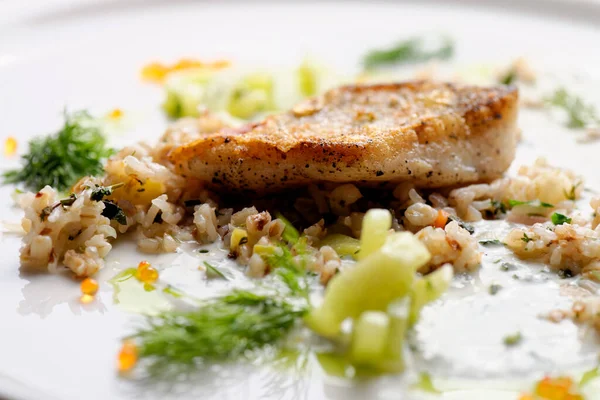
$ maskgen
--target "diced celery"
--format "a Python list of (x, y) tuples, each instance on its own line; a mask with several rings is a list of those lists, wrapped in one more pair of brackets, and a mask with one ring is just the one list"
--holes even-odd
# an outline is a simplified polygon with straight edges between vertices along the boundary
[(408, 297), (392, 302), (388, 308), (388, 315), (390, 319), (390, 328), (385, 351), (385, 359), (377, 366), (379, 370), (392, 373), (401, 372), (404, 368), (404, 359), (403, 355), (404, 349), (405, 334), (407, 329), (410, 309)]
[(257, 73), (247, 76), (236, 85), (230, 98), (227, 110), (232, 116), (243, 119), (249, 119), (258, 114), (267, 111), (274, 110), (273, 97), (273, 84), (271, 74), (261, 73)]
[(378, 250), (385, 242), (392, 224), (392, 215), (388, 210), (382, 209), (370, 209), (365, 215), (362, 223), (362, 227), (360, 239), (360, 250), (357, 255), (357, 259), (362, 260), (372, 253)]
[(446, 265), (426, 276), (415, 280), (411, 292), (411, 300), (409, 324), (412, 326), (418, 321), (419, 314), (424, 305), (440, 297), (448, 288), (453, 276), (453, 270), (451, 266)]
[(318, 91), (318, 71), (314, 66), (309, 63), (305, 61), (300, 66), (298, 69), (298, 73), (299, 85), (300, 92), (303, 96), (308, 97), (316, 95)]
[(306, 317), (306, 324), (317, 333), (327, 337), (334, 337), (339, 334), (341, 323), (347, 318), (357, 318), (363, 311), (374, 310), (384, 311), (393, 300), (406, 295), (411, 288), (416, 270), (430, 260), (430, 255), (427, 249), (418, 239), (408, 232), (400, 232), (389, 235), (383, 246), (368, 257), (360, 261), (352, 268), (333, 277), (327, 287), (322, 305), (312, 310)]
[(214, 75), (214, 71), (203, 69), (196, 69), (174, 74), (165, 82), (166, 99), (162, 107), (169, 117), (174, 118), (178, 118), (188, 116), (199, 116), (199, 107), (204, 101), (205, 87), (207, 83)]
[(368, 365), (370, 366), (377, 365), (383, 361), (390, 331), (390, 318), (384, 311), (364, 311), (354, 323), (349, 355), (352, 362), (357, 365)]
[(322, 239), (319, 244), (321, 246), (329, 246), (333, 248), (337, 253), (340, 257), (347, 256), (351, 256), (356, 258), (357, 254), (360, 249), (360, 242), (359, 240), (349, 236), (337, 233), (329, 234)]
[(288, 219), (284, 217), (281, 213), (277, 213), (276, 218), (281, 220), (284, 224), (285, 227), (283, 232), (282, 237), (286, 242), (292, 244), (297, 242), (300, 236), (298, 231)]
[(344, 378), (348, 376), (348, 371), (351, 366), (347, 358), (344, 354), (340, 354), (332, 352), (317, 352), (316, 355), (316, 359), (320, 366), (327, 375), (332, 376)]

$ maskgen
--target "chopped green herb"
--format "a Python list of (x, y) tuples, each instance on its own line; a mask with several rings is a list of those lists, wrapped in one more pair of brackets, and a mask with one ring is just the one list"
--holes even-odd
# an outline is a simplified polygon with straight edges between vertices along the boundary
[(216, 267), (205, 261), (204, 261), (203, 265), (204, 264), (206, 268), (206, 276), (208, 279), (212, 279), (217, 278), (228, 280), (228, 278)]
[(414, 38), (398, 43), (390, 48), (378, 50), (374, 50), (367, 53), (363, 60), (364, 69), (370, 69), (384, 65), (412, 63), (423, 62), (432, 59), (439, 59), (443, 60), (451, 58), (454, 52), (454, 45), (451, 39), (444, 38), (439, 48), (429, 50), (424, 48), (423, 40), (419, 38)]
[(565, 223), (570, 224), (572, 220), (572, 219), (562, 214), (556, 212), (552, 214), (551, 219), (552, 223), (555, 225), (561, 225)]
[(539, 201), (539, 205), (537, 200), (530, 201), (526, 201), (512, 200), (512, 199), (508, 201), (510, 208), (521, 205), (525, 205), (540, 206), (546, 208), (552, 208), (555, 206), (551, 204)]
[(590, 125), (600, 123), (600, 119), (593, 105), (587, 104), (578, 96), (568, 93), (565, 88), (559, 88), (554, 92), (552, 96), (547, 99), (548, 103), (555, 106), (563, 109), (567, 114), (568, 118), (567, 127), (575, 129), (579, 128), (583, 128)]
[(205, 249), (200, 249), (199, 252), (200, 253), (204, 254), (209, 253), (209, 250)]
[(575, 201), (577, 196), (576, 195), (576, 189), (583, 183), (580, 181), (571, 187), (571, 188), (569, 192), (564, 191), (564, 193), (565, 197), (569, 200)]
[(149, 292), (155, 291), (156, 289), (157, 288), (153, 285), (148, 283), (144, 283), (143, 286), (144, 291)]
[(124, 186), (124, 183), (119, 183), (109, 186), (106, 187), (102, 186), (98, 186), (94, 188), (90, 196), (90, 199), (94, 201), (100, 201), (104, 199), (104, 197), (109, 196), (112, 194), (113, 190), (121, 187)]
[(517, 74), (514, 68), (511, 68), (510, 70), (506, 72), (506, 74), (499, 79), (499, 83), (506, 85), (510, 85), (515, 82), (517, 78)]
[(459, 226), (468, 231), (470, 235), (474, 234), (475, 230), (473, 226), (463, 221), (459, 218), (455, 216), (450, 215), (448, 218), (448, 223), (452, 221), (456, 221), (459, 225)]
[(512, 271), (517, 269), (517, 266), (514, 264), (507, 262), (503, 262), (500, 267), (501, 270), (504, 271)]
[(497, 246), (504, 245), (504, 243), (497, 239), (487, 239), (483, 240), (480, 240), (479, 243), (484, 246)]
[(417, 389), (426, 392), (436, 394), (441, 394), (442, 392), (435, 387), (431, 378), (430, 374), (427, 372), (421, 372), (419, 375), (419, 381), (412, 386), (413, 389)]
[(180, 298), (184, 296), (184, 293), (182, 292), (170, 285), (169, 285), (163, 289), (163, 293), (169, 294), (170, 295), (176, 298)]
[(524, 231), (523, 236), (521, 239), (523, 242), (527, 243), (533, 240), (533, 239), (528, 236)]
[(22, 156), (22, 168), (8, 171), (3, 174), (5, 183), (23, 183), (28, 189), (36, 191), (48, 185), (62, 191), (67, 189), (77, 182), (81, 177), (88, 175), (96, 175), (103, 172), (103, 160), (112, 154), (112, 150), (106, 146), (106, 140), (95, 120), (87, 112), (82, 111), (69, 114), (65, 112), (64, 116), (65, 120), (64, 125), (60, 131), (53, 135), (34, 139), (29, 142), (29, 152)]
[(74, 193), (70, 194), (68, 198), (63, 199), (59, 200), (60, 204), (64, 207), (70, 206), (74, 203), (77, 198), (77, 197)]
[(582, 387), (589, 383), (591, 381), (597, 379), (600, 375), (600, 366), (597, 366), (587, 371), (583, 374), (579, 383), (579, 386)]
[(43, 222), (52, 212), (52, 211), (60, 206), (64, 207), (63, 208), (71, 206), (75, 201), (78, 197), (74, 194), (71, 194), (69, 197), (62, 199), (59, 200), (52, 205), (47, 207), (43, 208), (40, 214), (40, 218)]
[[(269, 266), (276, 267), (275, 272), (294, 295), (306, 298), (308, 298), (308, 285), (304, 277), (305, 273), (304, 269), (300, 267), (295, 263), (293, 255), (288, 247), (283, 245), (279, 247), (280, 252), (275, 252), (272, 254), (263, 256), (263, 258)], [(296, 248), (297, 253), (302, 256), (305, 252), (300, 245), (300, 248)]]
[(503, 340), (504, 344), (507, 346), (515, 346), (519, 344), (523, 339), (522, 335), (519, 331), (515, 333), (510, 335), (505, 336)]
[(492, 295), (496, 295), (502, 288), (502, 286), (498, 284), (491, 284), (489, 288), (489, 293)]
[(105, 207), (102, 211), (101, 215), (111, 220), (115, 220), (122, 225), (127, 225), (127, 220), (126, 216), (124, 212), (118, 205), (111, 201), (103, 200)]

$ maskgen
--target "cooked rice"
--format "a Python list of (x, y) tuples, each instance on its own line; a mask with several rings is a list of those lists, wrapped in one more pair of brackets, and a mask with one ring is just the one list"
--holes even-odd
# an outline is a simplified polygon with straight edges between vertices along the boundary
[(459, 273), (472, 271), (480, 265), (482, 254), (479, 250), (478, 241), (468, 231), (460, 226), (458, 222), (452, 221), (446, 225), (444, 229), (428, 226), (416, 233), (416, 237), (423, 242), (431, 254), (431, 259), (429, 263), (421, 268), (419, 272), (426, 274), (440, 267), (446, 263), (452, 264), (455, 272)]
[(532, 226), (513, 229), (504, 240), (507, 246), (519, 257), (539, 261), (546, 263), (552, 268), (556, 270), (568, 271), (568, 275), (579, 274), (583, 268), (592, 263), (600, 260), (600, 232), (588, 227), (565, 223), (554, 227), (551, 223), (537, 224)]
[[(25, 193), (18, 198), (19, 205), (25, 210), (25, 215), (22, 221), (22, 226), (26, 233), (23, 240), (24, 245), (20, 252), (21, 264), (26, 267), (37, 268), (46, 268), (52, 272), (56, 272), (59, 264), (63, 263), (78, 276), (90, 276), (103, 266), (103, 259), (110, 250), (111, 246), (107, 239), (116, 237), (117, 233), (109, 219), (101, 215), (105, 205), (101, 202), (90, 200), (92, 189), (87, 189), (80, 193), (70, 206), (63, 206), (55, 190), (47, 186), (37, 193)], [(95, 181), (89, 180), (88, 185), (94, 185)]]

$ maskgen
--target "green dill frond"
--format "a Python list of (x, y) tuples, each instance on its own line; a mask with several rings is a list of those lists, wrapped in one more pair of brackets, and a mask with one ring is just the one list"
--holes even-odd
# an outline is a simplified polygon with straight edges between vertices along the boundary
[(97, 175), (103, 172), (103, 161), (112, 154), (112, 150), (107, 147), (105, 138), (101, 131), (97, 122), (85, 111), (64, 114), (65, 122), (60, 131), (53, 135), (32, 139), (29, 143), (29, 152), (22, 156), (22, 168), (8, 171), (3, 174), (5, 183), (21, 183), (30, 190), (36, 191), (48, 185), (62, 191), (68, 189), (82, 177), (88, 175)]
[(204, 362), (220, 362), (248, 356), (252, 351), (276, 344), (293, 328), (297, 320), (306, 313), (308, 307), (298, 305), (281, 298), (256, 294), (251, 292), (238, 290), (226, 296), (212, 300), (194, 311), (176, 312), (170, 311), (154, 317), (148, 317), (148, 326), (131, 337), (136, 340), (140, 359), (147, 361), (148, 371), (152, 374), (160, 374), (163, 369), (172, 366), (191, 367)]
[(595, 123), (600, 123), (600, 119), (593, 105), (589, 104), (586, 104), (582, 98), (569, 93), (565, 88), (561, 88), (556, 90), (551, 97), (547, 99), (550, 104), (563, 109), (567, 114), (568, 117), (567, 126), (574, 129), (585, 127)]
[(454, 52), (454, 43), (448, 38), (442, 39), (439, 47), (432, 49), (426, 49), (421, 38), (413, 38), (399, 43), (387, 49), (373, 50), (366, 54), (363, 60), (363, 64), (366, 70), (384, 65), (410, 63), (422, 62), (434, 59), (439, 59), (443, 60), (451, 58)]

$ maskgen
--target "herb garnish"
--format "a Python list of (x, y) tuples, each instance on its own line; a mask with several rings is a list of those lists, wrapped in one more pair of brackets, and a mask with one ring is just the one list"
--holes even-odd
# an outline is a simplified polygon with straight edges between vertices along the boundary
[[(241, 357), (250, 357), (254, 351), (276, 343), (285, 337), (295, 325), (297, 320), (309, 311), (308, 292), (305, 271), (296, 264), (292, 252), (287, 245), (281, 244), (272, 255), (264, 256), (265, 260), (273, 270), (274, 279), (283, 284), (285, 288), (282, 294), (278, 285), (260, 285), (268, 294), (260, 294), (245, 290), (234, 290), (227, 295), (209, 300), (193, 311), (171, 311), (152, 317), (148, 317), (148, 326), (140, 330), (132, 337), (138, 343), (139, 357), (147, 362), (147, 370), (152, 375), (163, 374), (173, 366), (187, 368), (196, 366), (198, 362), (225, 361)], [(291, 244), (296, 255), (303, 255), (303, 240)], [(206, 262), (207, 273), (211, 272), (225, 278), (221, 271)]]
[(582, 387), (589, 383), (589, 382), (594, 380), (600, 377), (600, 366), (597, 366), (593, 368), (589, 370), (588, 370), (583, 374), (579, 383), (579, 386)]
[(443, 60), (451, 58), (454, 52), (454, 43), (448, 38), (442, 39), (440, 47), (433, 49), (426, 49), (421, 38), (411, 38), (411, 39), (398, 43), (390, 48), (378, 50), (373, 50), (366, 54), (363, 60), (364, 69), (370, 69), (384, 65), (423, 62), (432, 59), (439, 59)]
[(593, 105), (587, 104), (578, 96), (568, 93), (565, 88), (558, 88), (547, 101), (552, 105), (562, 108), (568, 115), (567, 127), (575, 129), (579, 128), (583, 128), (592, 124), (600, 124), (600, 119)]
[(554, 208), (554, 205), (549, 203), (539, 201), (539, 205), (537, 200), (527, 201), (521, 201), (512, 199), (508, 201), (508, 203), (511, 208), (517, 206), (521, 205), (525, 205), (540, 206), (546, 208)]
[(483, 239), (485, 240), (480, 240), (479, 243), (484, 246), (489, 246), (504, 245), (504, 243), (497, 239)]
[(527, 243), (533, 240), (533, 239), (528, 236), (524, 231), (523, 236), (521, 239), (523, 242)]
[(228, 278), (216, 267), (205, 261), (203, 263), (206, 268), (206, 276), (208, 279), (219, 278), (226, 280), (228, 280)]
[(583, 183), (580, 181), (578, 182), (572, 186), (569, 192), (564, 191), (564, 193), (565, 197), (569, 200), (575, 201), (576, 199), (576, 189)]
[(567, 223), (567, 224), (571, 223), (572, 219), (562, 214), (556, 212), (552, 214), (551, 219), (552, 223), (555, 225), (561, 225), (565, 223)]
[[(517, 268), (517, 266), (511, 263), (507, 262), (502, 262), (500, 269), (503, 271), (509, 271), (516, 270)], [(500, 259), (499, 260), (500, 262)]]
[(53, 210), (61, 206), (64, 208), (71, 206), (75, 201), (78, 197), (74, 194), (70, 194), (69, 197), (62, 199), (59, 200), (52, 205), (47, 207), (43, 208), (40, 214), (40, 218), (42, 222), (43, 221), (51, 214)]
[(103, 170), (102, 161), (113, 153), (106, 145), (106, 140), (94, 119), (85, 111), (70, 113), (65, 112), (64, 116), (65, 120), (64, 125), (56, 134), (40, 138), (34, 138), (29, 143), (29, 152), (22, 156), (22, 168), (8, 171), (3, 174), (5, 183), (22, 183), (29, 189), (35, 191), (49, 185), (61, 191), (67, 189), (77, 182), (82, 176), (100, 174)]
[(104, 187), (105, 186), (96, 186), (93, 190), (90, 196), (90, 199), (95, 201), (99, 201), (103, 200), (103, 198), (111, 195), (114, 190), (123, 186), (125, 184), (121, 182), (113, 185)]
[(127, 219), (125, 214), (121, 208), (118, 205), (111, 201), (103, 200), (105, 207), (102, 211), (101, 215), (111, 220), (116, 220), (119, 224), (123, 225), (127, 225)]
[(514, 346), (518, 344), (522, 341), (523, 338), (521, 333), (520, 332), (516, 332), (516, 333), (509, 335), (505, 336), (503, 340), (504, 344), (507, 346)]
[(500, 78), (499, 81), (502, 84), (506, 85), (510, 85), (515, 82), (517, 78), (517, 74), (514, 68), (511, 68), (511, 69), (507, 71), (505, 75)]
[(489, 288), (489, 293), (492, 295), (496, 295), (502, 288), (503, 287), (499, 284), (491, 284)]
[(460, 227), (468, 231), (470, 235), (474, 234), (475, 230), (473, 226), (463, 221), (459, 218), (455, 216), (449, 214), (448, 219), (448, 223), (452, 221), (456, 221)]

